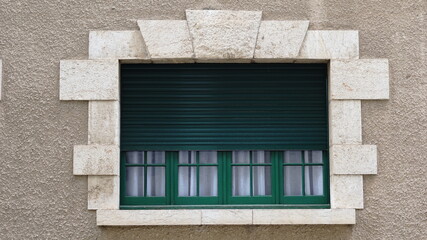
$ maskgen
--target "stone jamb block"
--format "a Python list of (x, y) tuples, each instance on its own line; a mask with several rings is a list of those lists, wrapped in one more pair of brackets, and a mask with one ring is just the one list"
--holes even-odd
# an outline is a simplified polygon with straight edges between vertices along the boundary
[(359, 40), (358, 31), (350, 30), (308, 30), (304, 40), (302, 44), (298, 58), (301, 59), (357, 59), (359, 58)]
[(186, 10), (187, 21), (192, 39), (196, 58), (197, 60), (204, 61), (211, 59), (217, 60), (226, 59), (253, 59), (258, 30), (260, 25), (262, 13), (261, 11), (233, 11), (211, 10)]
[(329, 102), (329, 137), (330, 145), (339, 144), (362, 144), (362, 132), (361, 109), (361, 100), (333, 100)]
[(253, 225), (281, 225), (286, 224), (288, 225), (301, 224), (355, 224), (355, 209), (253, 209)]
[(330, 175), (330, 187), (331, 209), (340, 209), (342, 208), (347, 209), (355, 208), (353, 209), (363, 209), (364, 204), (363, 203), (363, 175)]
[(120, 193), (119, 189), (120, 181), (120, 176), (88, 176), (88, 210), (107, 209), (119, 209), (119, 199)]
[(387, 59), (360, 59), (356, 60), (331, 60), (330, 65), (330, 89), (331, 99), (357, 99), (374, 100), (389, 99), (389, 65)]
[(331, 148), (331, 174), (377, 174), (377, 149), (376, 145), (333, 145)]
[(97, 226), (132, 226), (155, 225), (201, 225), (201, 219), (202, 217), (201, 210), (97, 210)]
[(119, 96), (119, 64), (118, 60), (60, 60), (60, 100), (118, 100)]
[(210, 210), (202, 210), (202, 224), (205, 225), (247, 225), (252, 224), (252, 210), (246, 209), (214, 209)]
[(185, 20), (138, 20), (138, 25), (152, 60), (160, 62), (192, 62), (194, 56), (192, 43), (187, 23)]
[(138, 31), (91, 31), (89, 34), (89, 59), (148, 59), (150, 58), (143, 39), (141, 33)]
[(309, 23), (309, 21), (261, 21), (254, 56), (255, 60), (259, 58), (265, 61), (268, 59), (281, 59), (296, 58), (298, 54), (307, 31)]
[(120, 129), (120, 123), (119, 125), (120, 117), (120, 106), (119, 101), (89, 101), (88, 116), (89, 116), (88, 127), (88, 144), (115, 145), (119, 145)]
[(73, 175), (119, 175), (119, 167), (120, 151), (118, 145), (75, 145), (73, 153)]

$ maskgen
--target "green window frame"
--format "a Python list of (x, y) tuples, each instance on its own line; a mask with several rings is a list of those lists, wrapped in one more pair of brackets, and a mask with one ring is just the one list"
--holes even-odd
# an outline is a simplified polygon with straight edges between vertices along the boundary
[[(310, 163), (306, 161), (305, 156), (313, 152), (313, 150), (293, 150), (293, 152), (299, 152), (302, 160), (298, 163), (289, 163), (285, 161), (285, 151), (266, 151), (270, 156), (271, 161), (268, 163), (253, 163), (252, 156), (253, 151), (250, 151), (250, 162), (246, 163), (233, 163), (232, 158), (232, 151), (217, 151), (217, 163), (200, 163), (198, 157), (196, 163), (179, 163), (179, 156), (177, 151), (165, 151), (165, 162), (161, 164), (148, 164), (146, 156), (143, 163), (135, 164), (130, 164), (126, 162), (126, 152), (121, 152), (121, 209), (153, 209), (176, 208), (329, 208), (329, 169), (328, 152), (319, 150), (322, 155), (322, 162)], [(199, 181), (200, 167), (217, 167), (217, 196), (192, 196), (188, 197), (178, 196), (178, 169), (181, 167), (195, 167), (197, 174), (197, 192), (199, 192)], [(146, 196), (146, 186), (147, 180), (144, 180), (144, 196), (126, 196), (126, 169), (140, 167), (144, 168), (144, 178), (147, 179), (147, 168), (154, 167), (165, 168), (165, 192), (164, 197)], [(252, 180), (254, 167), (265, 166), (271, 167), (271, 194), (264, 196), (254, 196)], [(250, 167), (250, 192), (251, 196), (233, 196), (232, 191), (232, 167)], [(290, 196), (285, 193), (284, 183), (285, 183), (284, 167), (299, 167), (301, 171), (301, 195), (297, 196)], [(309, 167), (322, 167), (322, 185), (323, 193), (320, 195), (308, 195), (305, 186), (307, 182), (305, 176)], [(142, 151), (145, 157), (148, 151)], [(195, 151), (198, 156), (199, 152), (200, 151)]]
[[(329, 192), (327, 64), (126, 64), (121, 64), (121, 132), (120, 209), (208, 208), (330, 208)], [(217, 196), (199, 196), (200, 191), (199, 184), (200, 168), (217, 167)], [(191, 196), (179, 196), (179, 172), (181, 168), (195, 169), (197, 191)], [(250, 195), (237, 196), (232, 193), (234, 167), (249, 169)], [(270, 168), (270, 178), (271, 194), (255, 195), (253, 189), (254, 169), (266, 169)], [(143, 179), (137, 196), (127, 194), (126, 180), (128, 171), (139, 171)], [(154, 177), (156, 171), (160, 171), (165, 176), (161, 183), (164, 194), (160, 196), (150, 195), (154, 186), (147, 187), (147, 177)], [(320, 170), (322, 175), (317, 185), (321, 184), (324, 192), (313, 194), (305, 191), (314, 187), (306, 184), (306, 175)], [(199, 151), (217, 151), (217, 163), (200, 163)], [(249, 162), (241, 163), (233, 162), (234, 151), (250, 151)], [(185, 163), (179, 162), (179, 151), (191, 151), (196, 153), (194, 162)], [(268, 151), (270, 162), (261, 163), (253, 161), (253, 151)], [(154, 163), (147, 160), (147, 153), (156, 152), (164, 154), (164, 161)], [(306, 156), (315, 151), (321, 154), (322, 162), (308, 162)], [(143, 154), (142, 162), (129, 162), (127, 156), (131, 153)], [(300, 153), (300, 162), (288, 161), (286, 156), (288, 152)], [(294, 178), (298, 186), (291, 189), (285, 183), (291, 182), (290, 178)], [(295, 194), (288, 194), (284, 191), (299, 191)], [(294, 177), (291, 173), (298, 172), (298, 176)]]

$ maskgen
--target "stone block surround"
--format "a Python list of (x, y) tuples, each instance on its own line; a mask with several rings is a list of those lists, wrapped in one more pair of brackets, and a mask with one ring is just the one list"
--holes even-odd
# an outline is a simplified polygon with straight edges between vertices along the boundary
[[(88, 145), (74, 146), (74, 175), (88, 175), (88, 208), (97, 211), (97, 224), (101, 226), (177, 225), (252, 225), (275, 224), (355, 224), (355, 209), (363, 209), (363, 174), (377, 174), (377, 153), (375, 145), (362, 145), (361, 101), (389, 99), (389, 67), (387, 59), (359, 59), (359, 36), (357, 30), (309, 30), (309, 21), (262, 21), (262, 11), (186, 10), (186, 20), (137, 20), (140, 31), (94, 31), (89, 34), (89, 60), (62, 60), (60, 64), (60, 100), (78, 100), (89, 101), (89, 120)], [(144, 63), (164, 63), (221, 62), (243, 63), (266, 62), (290, 63), (299, 62), (310, 63), (322, 61), (329, 64), (329, 91), (330, 179), (331, 209), (259, 209), (239, 210), (235, 209), (197, 210), (119, 210), (119, 119), (119, 62), (136, 62)]]

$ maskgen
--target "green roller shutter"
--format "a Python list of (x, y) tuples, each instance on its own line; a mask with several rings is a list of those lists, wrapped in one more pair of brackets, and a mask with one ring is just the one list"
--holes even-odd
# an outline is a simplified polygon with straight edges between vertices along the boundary
[(178, 64), (174, 65), (136, 64), (121, 64), (121, 147), (123, 151), (132, 150), (226, 150), (263, 149), (267, 150), (298, 149), (312, 149), (325, 150), (328, 146), (327, 92), (327, 64)]

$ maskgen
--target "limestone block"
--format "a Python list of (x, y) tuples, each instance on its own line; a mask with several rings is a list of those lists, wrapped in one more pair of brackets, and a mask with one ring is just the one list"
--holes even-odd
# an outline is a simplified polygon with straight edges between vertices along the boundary
[(89, 34), (89, 59), (149, 59), (149, 57), (144, 41), (140, 32), (138, 31), (91, 31)]
[(119, 64), (118, 60), (62, 60), (60, 63), (60, 100), (118, 100), (119, 96)]
[(91, 144), (114, 145), (119, 145), (120, 128), (119, 123), (120, 116), (119, 103), (118, 101), (90, 101), (88, 114), (89, 118), (88, 125), (88, 143)]
[(332, 174), (377, 174), (377, 147), (374, 145), (333, 145), (331, 148), (331, 169)]
[(300, 51), (299, 58), (312, 59), (359, 59), (359, 42), (358, 31), (346, 30), (336, 30), (332, 31), (318, 30), (309, 30), (306, 35)]
[(192, 43), (187, 23), (185, 20), (137, 20), (138, 24), (149, 53), (153, 60), (172, 59), (176, 61), (180, 61), (179, 59), (193, 59), (193, 50)]
[(119, 209), (119, 198), (120, 194), (119, 189), (120, 180), (119, 176), (88, 176), (88, 210), (107, 209)]
[(348, 208), (363, 209), (363, 177), (360, 175), (331, 175), (330, 180), (330, 190), (331, 204), (331, 208), (335, 209), (342, 208)]
[(120, 151), (118, 146), (114, 145), (74, 145), (73, 160), (73, 171), (74, 175), (118, 175), (119, 169), (119, 163), (120, 159), (119, 155)]
[(242, 209), (216, 209), (212, 210), (202, 210), (202, 224), (205, 225), (245, 225), (252, 224), (252, 210)]
[(130, 226), (153, 225), (201, 225), (201, 210), (97, 210), (97, 226)]
[(201, 10), (186, 10), (187, 21), (193, 41), (194, 50), (197, 59), (203, 60), (208, 59), (253, 59), (257, 35), (261, 19), (262, 11), (235, 11)]
[(331, 99), (389, 99), (389, 65), (387, 59), (360, 59), (358, 60), (332, 60), (330, 64), (330, 79)]
[(255, 58), (269, 59), (286, 58), (293, 58), (297, 57), (308, 28), (309, 21), (262, 21), (260, 25), (255, 51)]
[(253, 209), (253, 225), (276, 224), (278, 225), (283, 224), (355, 224), (355, 209)]
[(329, 129), (330, 133), (330, 144), (362, 144), (362, 135), (361, 112), (361, 100), (333, 100), (329, 102), (329, 113), (330, 125)]

